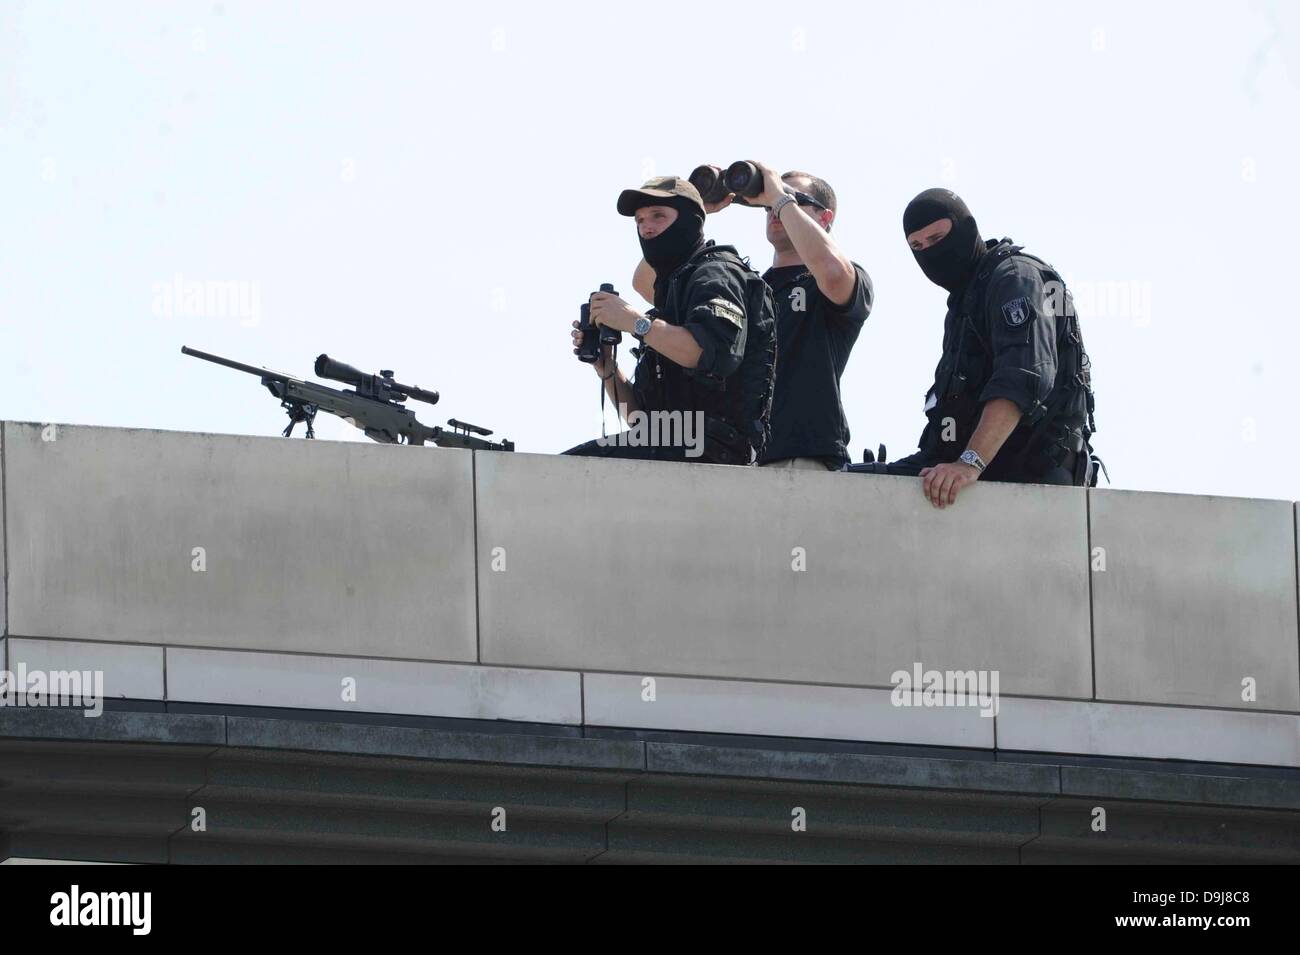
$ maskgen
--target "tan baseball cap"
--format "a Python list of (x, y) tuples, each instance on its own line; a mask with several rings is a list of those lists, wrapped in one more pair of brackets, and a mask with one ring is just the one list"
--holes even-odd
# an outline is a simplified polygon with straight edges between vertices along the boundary
[(638, 189), (627, 189), (620, 194), (617, 204), (618, 214), (625, 216), (633, 216), (637, 209), (649, 205), (665, 205), (664, 200), (674, 198), (684, 199), (697, 206), (702, 216), (706, 211), (702, 199), (697, 189), (687, 179), (670, 176), (653, 178), (647, 181)]

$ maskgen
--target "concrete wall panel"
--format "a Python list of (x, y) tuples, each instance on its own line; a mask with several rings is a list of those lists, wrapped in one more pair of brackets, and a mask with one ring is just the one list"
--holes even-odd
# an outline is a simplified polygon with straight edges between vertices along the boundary
[[(1295, 521), (1292, 502), (1117, 491), (1092, 491), (1090, 511), (1092, 546), (1105, 548), (1105, 571), (1093, 572), (1093, 604), (1097, 699), (1106, 700), (1300, 712), (1300, 666), (1297, 655), (1297, 591)], [(1255, 701), (1243, 701), (1243, 679), (1255, 680)]]
[[(953, 507), (939, 512), (926, 502), (916, 479), (541, 456), (480, 454), (477, 466), (481, 646), (484, 663), (875, 686), (891, 686), (891, 674), (919, 663), (938, 669), (998, 669), (1003, 693), (1087, 698), (1091, 695), (1085, 496), (1080, 489), (1001, 485), (975, 486)], [(805, 556), (807, 571), (793, 571), (799, 552)], [(494, 555), (504, 560), (504, 569), (493, 570)]]
[(653, 701), (647, 700), (641, 676), (588, 673), (584, 675), (584, 705), (587, 725), (755, 735), (866, 741), (991, 749), (994, 745), (994, 717), (982, 717), (975, 707), (892, 706), (890, 690), (655, 677)]
[[(472, 461), (469, 453), (435, 448), (60, 426), (53, 441), (35, 425), (7, 423), (6, 438), (11, 633), (29, 636), (454, 660), (475, 660)], [(204, 548), (206, 571), (194, 571), (194, 548)]]
[[(581, 724), (580, 676), (576, 673), (367, 659), (171, 648), (167, 652), (168, 699), (176, 701), (471, 718), (571, 724)], [(352, 699), (345, 698), (345, 680), (351, 680)]]
[(103, 694), (106, 699), (164, 700), (164, 652), (163, 647), (13, 638), (10, 656), (15, 670), (19, 662), (25, 663), (28, 671), (101, 671), (103, 675)]
[(1003, 699), (997, 722), (997, 747), (1005, 750), (1268, 765), (1300, 766), (1300, 717), (1287, 714), (1245, 713), (1228, 710), (1202, 710), (1178, 707), (1130, 705), (1049, 700)]

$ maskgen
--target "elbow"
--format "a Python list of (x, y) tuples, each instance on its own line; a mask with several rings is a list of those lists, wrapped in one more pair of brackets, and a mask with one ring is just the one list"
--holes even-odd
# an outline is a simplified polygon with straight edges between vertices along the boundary
[(1008, 422), (1017, 423), (1026, 413), (1026, 407), (1019, 401), (1008, 398), (994, 398), (987, 405), (991, 411)]
[(1045, 364), (1040, 366), (1030, 373), (1030, 378), (1026, 405), (1019, 408), (1022, 413), (1032, 418), (1040, 416), (1048, 404), (1052, 394), (1056, 376), (1056, 368), (1054, 364)]
[(741, 357), (728, 353), (718, 362), (715, 371), (716, 376), (720, 378), (726, 378), (731, 376), (737, 372), (741, 363)]
[(855, 291), (857, 275), (853, 265), (833, 256), (822, 267), (822, 273), (825, 277), (821, 284), (822, 293), (837, 305), (846, 305)]
[(715, 349), (711, 347), (706, 347), (707, 338), (703, 339), (695, 326), (686, 326), (679, 345), (675, 349), (676, 354), (668, 356), (682, 367), (693, 372), (703, 371), (713, 361), (715, 354)]

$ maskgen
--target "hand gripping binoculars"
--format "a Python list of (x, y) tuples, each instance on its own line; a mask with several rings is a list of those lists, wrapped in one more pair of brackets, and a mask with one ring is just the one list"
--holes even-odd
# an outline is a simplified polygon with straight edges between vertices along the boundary
[[(577, 349), (577, 355), (580, 361), (587, 363), (594, 363), (600, 358), (602, 346), (617, 345), (622, 341), (622, 334), (619, 330), (593, 324), (590, 315), (590, 295), (588, 302), (581, 305), (580, 312), (579, 328), (582, 333), (582, 340)], [(600, 286), (599, 291), (617, 295), (614, 286), (608, 282)]]
[(710, 204), (722, 201), (727, 195), (732, 193), (743, 199), (751, 199), (759, 195), (763, 190), (763, 178), (755, 164), (749, 161), (735, 161), (724, 170), (717, 166), (707, 165), (698, 166), (689, 176), (689, 180), (700, 194), (704, 202)]
[[(763, 175), (752, 161), (736, 161), (724, 170), (717, 166), (705, 165), (697, 166), (688, 179), (699, 193), (706, 204), (720, 203), (729, 194), (734, 194), (736, 203), (749, 206), (754, 204), (748, 201), (762, 194), (764, 188)], [(800, 204), (807, 204), (824, 211), (828, 209), (821, 201), (810, 195), (793, 189), (788, 185), (783, 185), (783, 191), (795, 197)]]

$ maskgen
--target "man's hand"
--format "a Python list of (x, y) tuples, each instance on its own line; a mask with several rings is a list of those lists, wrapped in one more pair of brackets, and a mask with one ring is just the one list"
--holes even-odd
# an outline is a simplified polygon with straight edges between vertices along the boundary
[[(591, 364), (598, 375), (603, 379), (609, 377), (611, 365), (611, 346), (603, 346), (601, 350), (601, 357)], [(575, 356), (583, 339), (583, 333), (578, 320), (572, 320), (573, 331), (571, 335)]]
[(772, 168), (760, 162), (753, 160), (755, 166), (763, 177), (763, 193), (745, 202), (750, 205), (771, 208), (782, 196), (790, 193), (790, 189)]
[(958, 461), (925, 468), (919, 472), (923, 482), (923, 492), (934, 506), (941, 509), (955, 502), (958, 494), (962, 488), (978, 481), (980, 471), (973, 466)]
[(627, 333), (633, 333), (635, 321), (643, 315), (633, 308), (625, 301), (616, 295), (605, 292), (596, 292), (590, 300), (590, 316), (593, 324), (603, 325)]
[(705, 213), (711, 215), (723, 209), (732, 204), (736, 197), (734, 193), (728, 193), (724, 198), (715, 203), (704, 202)]

